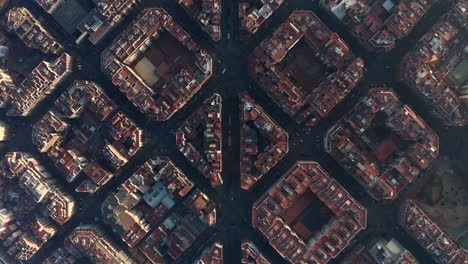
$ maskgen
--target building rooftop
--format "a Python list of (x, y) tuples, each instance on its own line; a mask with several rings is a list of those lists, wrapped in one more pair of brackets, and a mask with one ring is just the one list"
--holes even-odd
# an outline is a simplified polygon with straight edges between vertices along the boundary
[(241, 144), (240, 154), (241, 188), (248, 190), (266, 173), (280, 161), (289, 151), (289, 138), (288, 133), (283, 130), (261, 106), (257, 105), (253, 99), (245, 92), (239, 95), (240, 101), (241, 121), (240, 130)]
[(204, 193), (195, 188), (193, 183), (168, 157), (157, 156), (144, 164), (113, 193), (106, 198), (102, 205), (101, 210), (105, 222), (110, 225), (126, 244), (131, 248), (136, 247), (153, 263), (169, 262), (178, 258), (197, 238), (208, 226), (214, 226), (216, 222), (216, 204)]
[(221, 26), (221, 0), (204, 0), (200, 1), (194, 0), (178, 0), (178, 2), (187, 13), (195, 19), (205, 32), (209, 34), (211, 38), (215, 41), (219, 41), (222, 37)]
[(260, 27), (274, 12), (280, 8), (284, 1), (285, 0), (253, 0), (255, 1), (247, 0), (241, 0), (239, 3), (240, 34), (240, 39), (246, 39), (257, 32)]
[[(72, 34), (77, 29), (82, 33), (75, 42), (79, 43), (86, 38), (93, 44), (96, 45), (114, 28), (139, 4), (140, 0), (95, 0), (91, 1), (95, 4), (95, 8), (88, 13), (86, 11), (80, 4), (81, 0), (34, 0), (39, 6), (54, 17), (57, 21), (68, 33)], [(76, 12), (73, 14), (70, 12)]]
[(222, 171), (222, 100), (220, 94), (215, 94), (206, 100), (203, 105), (196, 110), (182, 125), (176, 132), (176, 143), (178, 148), (195, 167), (203, 173), (205, 177), (209, 179), (213, 187), (219, 186), (224, 183), (221, 175)]
[[(335, 180), (316, 162), (308, 161), (299, 161), (286, 173), (265, 193), (254, 203), (252, 210), (252, 225), (260, 231), (274, 249), (284, 258), (293, 263), (324, 264), (337, 257), (343, 249), (347, 247), (355, 236), (367, 226), (367, 210), (358, 202)], [(317, 206), (325, 208), (320, 213), (330, 209), (330, 218), (322, 223), (317, 222), (313, 226), (311, 223), (318, 221), (317, 212), (311, 211), (317, 209)], [(307, 216), (312, 216), (315, 220), (310, 223), (306, 220)]]
[(194, 263), (196, 264), (222, 264), (224, 263), (223, 254), (223, 246), (220, 242), (216, 242), (211, 245), (211, 246), (204, 250), (202, 254), (199, 259)]
[(241, 246), (241, 263), (246, 264), (269, 264), (272, 263), (268, 261), (251, 241), (244, 241)]
[(189, 248), (208, 226), (204, 219), (191, 210), (178, 210), (170, 214), (159, 226), (158, 226), (140, 243), (138, 247), (143, 254), (153, 263), (169, 263), (176, 260)]
[(111, 77), (113, 82), (141, 112), (153, 119), (160, 121), (165, 121), (169, 119), (192, 98), (212, 75), (212, 59), (210, 55), (193, 41), (190, 36), (164, 9), (153, 8), (144, 10), (128, 28), (114, 40), (110, 47), (102, 53), (101, 65), (106, 74)]
[(6, 102), (10, 107), (6, 115), (13, 116), (29, 116), (38, 103), (39, 103), (54, 91), (58, 85), (65, 81), (72, 71), (72, 57), (64, 52), (63, 54), (54, 61), (51, 62), (43, 61), (33, 69), (31, 73), (27, 75), (25, 79), (20, 83), (15, 83), (10, 74), (5, 69), (0, 69), (0, 101)]
[(75, 254), (84, 256), (94, 263), (111, 264), (117, 263), (136, 264), (134, 260), (126, 254), (126, 252), (117, 246), (103, 230), (101, 227), (94, 225), (80, 225), (69, 235), (65, 241), (65, 245), (68, 250)]
[(88, 36), (89, 41), (95, 45), (96, 45), (114, 28), (125, 19), (124, 18), (139, 4), (140, 0), (95, 0), (96, 6), (80, 23), (77, 27), (83, 34), (81, 37)]
[(0, 238), (3, 242), (4, 246), (8, 247), (8, 255), (14, 255), (17, 260), (22, 261), (31, 259), (42, 247), (46, 243), (54, 236), (59, 227), (54, 223), (61, 225), (70, 220), (75, 212), (75, 202), (73, 198), (61, 190), (43, 166), (30, 154), (19, 152), (10, 152), (5, 154), (0, 163), (0, 194), (2, 197), (2, 207), (0, 210)]
[(396, 239), (392, 238), (375, 238), (367, 246), (359, 245), (345, 258), (344, 264), (419, 264), (419, 263), (410, 252), (403, 247)]
[(66, 3), (66, 0), (35, 0), (35, 2), (47, 12), (51, 14), (53, 13), (65, 3)]
[(59, 248), (56, 250), (54, 250), (50, 256), (46, 258), (42, 264), (72, 264), (77, 263), (77, 259), (67, 250), (64, 248)]
[(116, 228), (122, 240), (130, 247), (135, 247), (155, 226), (159, 222), (164, 219), (163, 217), (191, 191), (195, 184), (167, 157), (159, 156), (146, 162), (112, 194), (108, 196), (102, 205), (102, 210), (105, 221)]
[(361, 99), (353, 109), (332, 127), (328, 131), (324, 140), (325, 150), (334, 158), (376, 199), (395, 199), (406, 186), (416, 180), (421, 171), (429, 166), (433, 160), (437, 158), (439, 153), (439, 140), (437, 135), (409, 106), (402, 103), (393, 89), (374, 88), (369, 90), (368, 95)]
[(379, 0), (375, 1), (361, 0), (321, 0), (320, 2), (324, 8), (333, 14), (361, 43), (366, 48), (371, 51), (389, 51), (395, 47), (398, 40), (408, 36), (416, 25), (437, 0), (404, 0), (400, 1), (390, 0)]
[(16, 183), (28, 193), (35, 203), (40, 203), (45, 205), (45, 209), (51, 219), (62, 225), (71, 219), (75, 211), (75, 202), (73, 197), (61, 190), (57, 184), (55, 184), (50, 175), (42, 165), (30, 154), (19, 152), (8, 152), (2, 161), (0, 175), (7, 179), (15, 179)]
[(311, 126), (315, 125), (339, 104), (359, 82), (363, 77), (365, 69), (363, 59), (355, 57), (346, 43), (335, 33), (329, 30), (312, 11), (295, 11), (273, 34), (270, 38), (264, 39), (249, 57), (248, 62), (248, 69), (249, 75), (284, 111), (298, 122)]
[(9, 10), (6, 25), (9, 31), (15, 33), (23, 42), (27, 46), (31, 48), (37, 49), (45, 53), (57, 55), (60, 55), (64, 50), (63, 46), (59, 43), (27, 9), (22, 7), (16, 7)]
[[(116, 169), (127, 163), (130, 158), (134, 156), (143, 145), (143, 132), (127, 115), (117, 109), (116, 105), (103, 91), (97, 84), (89, 81), (75, 81), (55, 102), (53, 107), (33, 126), (32, 140), (40, 152), (46, 153), (52, 159), (56, 166), (64, 175), (67, 181), (73, 182), (81, 175), (87, 175), (75, 191), (94, 193), (112, 178)], [(69, 118), (75, 121), (70, 123)]]
[(466, 85), (468, 73), (466, 68), (468, 50), (466, 48), (466, 42), (463, 41), (468, 25), (467, 21), (468, 13), (468, 1), (458, 1), (456, 5), (434, 25), (430, 31), (421, 38), (414, 49), (405, 55), (400, 65), (400, 78), (404, 83), (415, 91), (428, 105), (439, 119), (443, 121), (446, 125), (457, 126), (461, 126), (468, 123), (467, 103), (467, 89)]
[(454, 242), (452, 238), (439, 227), (424, 211), (415, 201), (410, 200), (403, 205), (400, 217), (400, 223), (407, 232), (428, 252), (437, 263), (442, 264), (464, 264), (468, 259), (467, 253), (458, 245)]

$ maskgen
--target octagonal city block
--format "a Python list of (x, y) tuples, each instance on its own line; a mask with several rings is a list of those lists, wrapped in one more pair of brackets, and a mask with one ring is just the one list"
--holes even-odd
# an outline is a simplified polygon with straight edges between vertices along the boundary
[(248, 71), (251, 78), (289, 115), (299, 123), (304, 123), (311, 126), (315, 125), (331, 111), (336, 105), (342, 101), (364, 76), (365, 69), (363, 59), (355, 57), (348, 46), (337, 34), (333, 32), (311, 11), (295, 11), (273, 34), (270, 38), (264, 40), (248, 58)]
[(106, 74), (111, 78), (113, 82), (140, 111), (153, 119), (160, 121), (165, 121), (169, 119), (192, 98), (212, 75), (212, 59), (210, 55), (191, 39), (190, 35), (163, 9), (157, 8), (144, 10), (130, 26), (112, 42), (111, 46), (104, 51), (101, 56), (101, 65)]
[(81, 176), (86, 176), (76, 189), (77, 192), (83, 192), (94, 193), (113, 177), (117, 169), (126, 164), (130, 158), (134, 156), (143, 145), (143, 132), (127, 115), (120, 111), (114, 101), (112, 101), (96, 83), (88, 81), (75, 81), (54, 103), (53, 107), (33, 126), (32, 140), (39, 152), (46, 153), (68, 182), (73, 182)]
[(40, 50), (42, 52), (49, 54), (59, 55), (63, 53), (64, 48), (52, 35), (35, 16), (33, 16), (29, 10), (23, 7), (16, 8), (13, 8), (8, 12), (6, 24), (9, 31), (17, 35), (23, 42), (27, 46), (31, 48)]
[(400, 79), (423, 99), (435, 115), (447, 125), (458, 126), (465, 126), (468, 122), (468, 88), (467, 90), (468, 71), (467, 48), (466, 33), (468, 29), (468, 24), (467, 20), (468, 14), (468, 1), (460, 1), (439, 19), (429, 32), (422, 37), (416, 45), (402, 60), (400, 66)]
[(437, 135), (409, 106), (402, 103), (393, 89), (374, 88), (368, 91), (368, 95), (361, 99), (355, 107), (327, 132), (324, 142), (325, 150), (334, 158), (376, 199), (395, 199), (405, 186), (414, 181), (423, 169), (427, 168), (430, 164), (439, 155), (439, 140)]
[(324, 264), (337, 257), (343, 249), (347, 247), (355, 236), (367, 226), (367, 210), (358, 202), (335, 180), (316, 162), (310, 161), (299, 161), (287, 172), (264, 194), (254, 203), (252, 211), (252, 225), (260, 231), (279, 254), (292, 263), (309, 264)]
[(262, 107), (256, 104), (254, 100), (245, 92), (239, 95), (240, 103), (241, 120), (240, 129), (240, 154), (241, 188), (248, 190), (266, 173), (280, 161), (289, 151), (289, 138), (288, 133), (283, 130)]
[(171, 263), (179, 257), (184, 251), (188, 249), (199, 236), (203, 232), (210, 226), (216, 225), (216, 205), (205, 193), (201, 192), (187, 176), (166, 156), (157, 156), (144, 163), (137, 171), (118, 187), (117, 191), (108, 196), (102, 205), (101, 210), (104, 221), (113, 228), (114, 232), (131, 248), (136, 247), (153, 263)]
[(214, 94), (204, 102), (202, 106), (197, 109), (182, 125), (176, 132), (176, 143), (178, 148), (191, 163), (209, 179), (213, 187), (223, 184), (222, 174), (222, 97), (218, 94)]
[(17, 82), (8, 70), (0, 68), (0, 74), (1, 78), (0, 83), (0, 106), (8, 108), (7, 116), (28, 116), (33, 113), (37, 105), (50, 95), (55, 89), (69, 77), (72, 72), (73, 64), (73, 59), (68, 53), (62, 53), (62, 55), (53, 61), (43, 61), (38, 64), (21, 82)]
[(46, 169), (31, 154), (20, 152), (10, 152), (5, 154), (0, 161), (0, 193), (2, 200), (2, 207), (0, 210), (0, 227), (1, 239), (4, 245), (9, 247), (8, 251), (10, 255), (15, 255), (16, 260), (23, 261), (28, 260), (34, 256), (56, 233), (59, 229), (58, 225), (63, 225), (71, 219), (75, 212), (75, 202), (72, 196), (63, 191)]

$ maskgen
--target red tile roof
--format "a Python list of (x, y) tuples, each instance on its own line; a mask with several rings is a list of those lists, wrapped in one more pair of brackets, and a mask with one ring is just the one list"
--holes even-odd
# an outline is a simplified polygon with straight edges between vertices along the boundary
[[(268, 241), (278, 252), (282, 256), (292, 263), (301, 263), (322, 264), (327, 263), (341, 252), (359, 232), (367, 227), (367, 210), (358, 202), (316, 162), (300, 161), (273, 185), (268, 192), (255, 202), (252, 211), (252, 225), (261, 231)], [(291, 227), (286, 220), (285, 211), (303, 195), (306, 191), (310, 191), (320, 199), (335, 215), (334, 219), (320, 230), (312, 234), (311, 238), (306, 241), (295, 231), (295, 227)]]
[(9, 31), (13, 32), (23, 41), (25, 45), (31, 48), (37, 49), (45, 53), (59, 55), (65, 51), (63, 47), (43, 26), (26, 8), (20, 7), (16, 7), (11, 9), (10, 8), (7, 18), (7, 26)]
[(416, 45), (417, 48), (405, 55), (400, 65), (400, 78), (422, 98), (431, 107), (438, 118), (442, 120), (445, 124), (455, 126), (461, 126), (468, 123), (467, 112), (464, 101), (465, 100), (463, 84), (458, 84), (449, 78), (450, 71), (456, 67), (459, 62), (464, 60), (463, 52), (465, 45), (463, 39), (464, 33), (468, 27), (465, 19), (468, 15), (468, 5), (467, 1), (459, 1), (449, 12), (438, 21), (426, 35), (424, 35)]
[[(176, 143), (180, 151), (189, 159), (191, 163), (205, 175), (211, 182), (214, 187), (221, 185), (223, 181), (221, 174), (222, 170), (222, 122), (221, 118), (222, 102), (220, 95), (215, 94), (203, 102), (203, 106), (199, 107), (182, 125), (176, 132)], [(203, 145), (203, 149), (199, 150), (195, 146)], [(200, 129), (203, 133), (200, 134)]]
[(246, 241), (242, 243), (241, 248), (241, 263), (246, 264), (270, 264), (270, 263), (262, 254), (259, 250), (253, 243), (254, 242)]
[(221, 25), (221, 0), (204, 0), (200, 1), (192, 0), (178, 0), (178, 2), (186, 12), (194, 18), (204, 31), (208, 33), (213, 40), (218, 41), (222, 38)]
[(367, 246), (359, 245), (345, 258), (344, 264), (420, 264), (409, 251), (402, 247), (402, 246), (397, 240), (393, 239), (377, 238), (373, 238), (371, 242)]
[(43, 166), (30, 154), (19, 152), (10, 152), (5, 154), (0, 161), (0, 187), (2, 190), (7, 189), (17, 198), (5, 200), (3, 207), (0, 211), (0, 239), (9, 247), (8, 253), (15, 256), (17, 260), (28, 260), (34, 256), (38, 250), (54, 236), (58, 229), (57, 222), (60, 226), (70, 220), (74, 214), (75, 204), (73, 197), (61, 190)]
[(220, 242), (216, 242), (211, 245), (211, 246), (204, 250), (204, 251), (198, 260), (193, 264), (222, 264), (224, 263), (223, 252), (223, 246)]
[[(254, 100), (245, 92), (240, 94), (241, 125), (241, 129), (240, 133), (241, 137), (240, 163), (241, 175), (241, 187), (247, 190), (251, 188), (257, 181), (283, 158), (289, 150), (289, 138), (288, 133), (283, 130), (271, 117), (263, 108), (256, 104)], [(263, 137), (268, 141), (268, 145), (264, 148), (262, 152), (258, 152), (259, 144), (259, 137)]]
[(67, 238), (65, 242), (66, 247), (71, 250), (77, 250), (83, 254), (94, 263), (110, 264), (117, 263), (135, 264), (136, 262), (130, 257), (110, 239), (110, 238), (99, 226), (93, 225), (81, 225), (73, 230), (73, 231)]
[(468, 260), (468, 255), (461, 247), (454, 242), (452, 238), (439, 227), (424, 211), (415, 201), (410, 200), (402, 206), (402, 211), (400, 217), (400, 223), (406, 230), (432, 257), (438, 264), (465, 264)]
[[(274, 32), (272, 37), (264, 40), (248, 58), (248, 71), (251, 78), (262, 88), (267, 91), (270, 97), (289, 115), (295, 118), (297, 122), (312, 126), (316, 124), (347, 96), (352, 89), (357, 85), (364, 75), (364, 61), (360, 58), (355, 58), (347, 45), (339, 36), (328, 29), (312, 11), (296, 11)], [(321, 75), (313, 77), (317, 84), (307, 89), (300, 84), (302, 74), (300, 70), (292, 72), (287, 69), (300, 66), (296, 61), (289, 62), (286, 58), (292, 54), (291, 50), (295, 47), (305, 45), (305, 54), (313, 54), (309, 60), (314, 60), (314, 66), (337, 70), (323, 79)], [(297, 44), (302, 40), (306, 44)], [(301, 81), (307, 84), (308, 81)]]
[[(122, 112), (118, 111), (116, 105), (103, 91), (97, 84), (87, 81), (75, 81), (55, 102), (53, 108), (42, 117), (33, 127), (32, 139), (39, 151), (44, 152), (53, 160), (58, 169), (62, 171), (67, 181), (72, 182), (82, 173), (88, 177), (77, 187), (76, 191), (83, 192), (95, 192), (113, 177), (115, 169), (124, 165), (143, 145), (142, 130)], [(89, 142), (96, 142), (102, 145), (100, 158), (94, 158), (87, 157), (87, 150)], [(73, 119), (81, 125), (73, 125), (66, 119)], [(105, 164), (98, 160), (105, 157), (110, 164)], [(73, 132), (65, 136), (67, 131)], [(104, 129), (107, 133), (102, 133)]]
[(274, 12), (280, 8), (284, 1), (285, 0), (259, 1), (255, 1), (243, 0), (239, 2), (240, 33), (240, 39), (247, 39), (251, 35), (255, 34), (260, 27)]
[[(368, 96), (361, 99), (354, 109), (328, 131), (325, 140), (325, 149), (359, 182), (365, 187), (375, 199), (394, 199), (405, 186), (414, 181), (422, 169), (427, 168), (432, 161), (438, 157), (439, 151), (439, 143), (437, 134), (418, 116), (414, 112), (408, 105), (403, 105), (400, 101), (397, 94), (391, 89), (383, 89), (376, 88), (369, 90)], [(380, 123), (389, 130), (390, 135), (384, 135), (385, 139), (381, 139), (376, 135), (375, 126)], [(382, 144), (390, 144), (390, 147), (382, 146)]]
[[(212, 76), (212, 58), (206, 51), (201, 49), (164, 9), (153, 8), (146, 9), (137, 17), (136, 21), (114, 40), (111, 46), (102, 53), (101, 60), (102, 68), (119, 88), (136, 107), (142, 112), (157, 120), (162, 121), (168, 120), (194, 96), (205, 82)], [(160, 75), (156, 84), (151, 85), (146, 83), (138, 73), (132, 68), (143, 53), (149, 50), (164, 34), (168, 34), (176, 39), (190, 55), (184, 53), (180, 54), (181, 50), (171, 50), (171, 57), (159, 50), (158, 54), (145, 57), (157, 70)], [(193, 59), (195, 62), (185, 63), (175, 63), (175, 56), (184, 57), (184, 59)], [(156, 49), (164, 48), (169, 49), (173, 47), (156, 47)]]
[(324, 8), (334, 14), (368, 50), (375, 51), (389, 51), (396, 46), (396, 41), (405, 37), (409, 34), (420, 20), (432, 6), (433, 0), (404, 0), (400, 1), (384, 0), (371, 1), (363, 0), (321, 0), (321, 3)]
[(64, 52), (62, 55), (52, 62), (43, 61), (33, 69), (33, 70), (20, 84), (16, 85), (6, 71), (0, 70), (1, 79), (0, 82), (0, 99), (10, 104), (11, 107), (7, 113), (7, 115), (14, 116), (29, 116), (36, 106), (39, 103), (56, 89), (58, 85), (64, 81), (70, 74), (72, 70), (72, 57)]

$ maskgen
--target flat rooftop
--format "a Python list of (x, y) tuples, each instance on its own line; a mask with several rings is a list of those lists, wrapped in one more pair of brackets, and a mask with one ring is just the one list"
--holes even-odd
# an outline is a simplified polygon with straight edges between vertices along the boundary
[(72, 0), (68, 0), (57, 9), (52, 16), (65, 30), (67, 33), (71, 34), (75, 31), (80, 23), (87, 15), (89, 13), (79, 2), (83, 1)]

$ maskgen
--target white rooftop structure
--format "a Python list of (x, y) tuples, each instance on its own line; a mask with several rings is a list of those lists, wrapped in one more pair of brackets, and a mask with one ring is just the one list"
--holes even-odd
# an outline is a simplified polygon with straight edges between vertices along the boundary
[(352, 7), (357, 4), (357, 0), (343, 0), (339, 2), (338, 2), (333, 6), (329, 5), (329, 7), (332, 13), (340, 20), (341, 20), (345, 17), (348, 10)]

